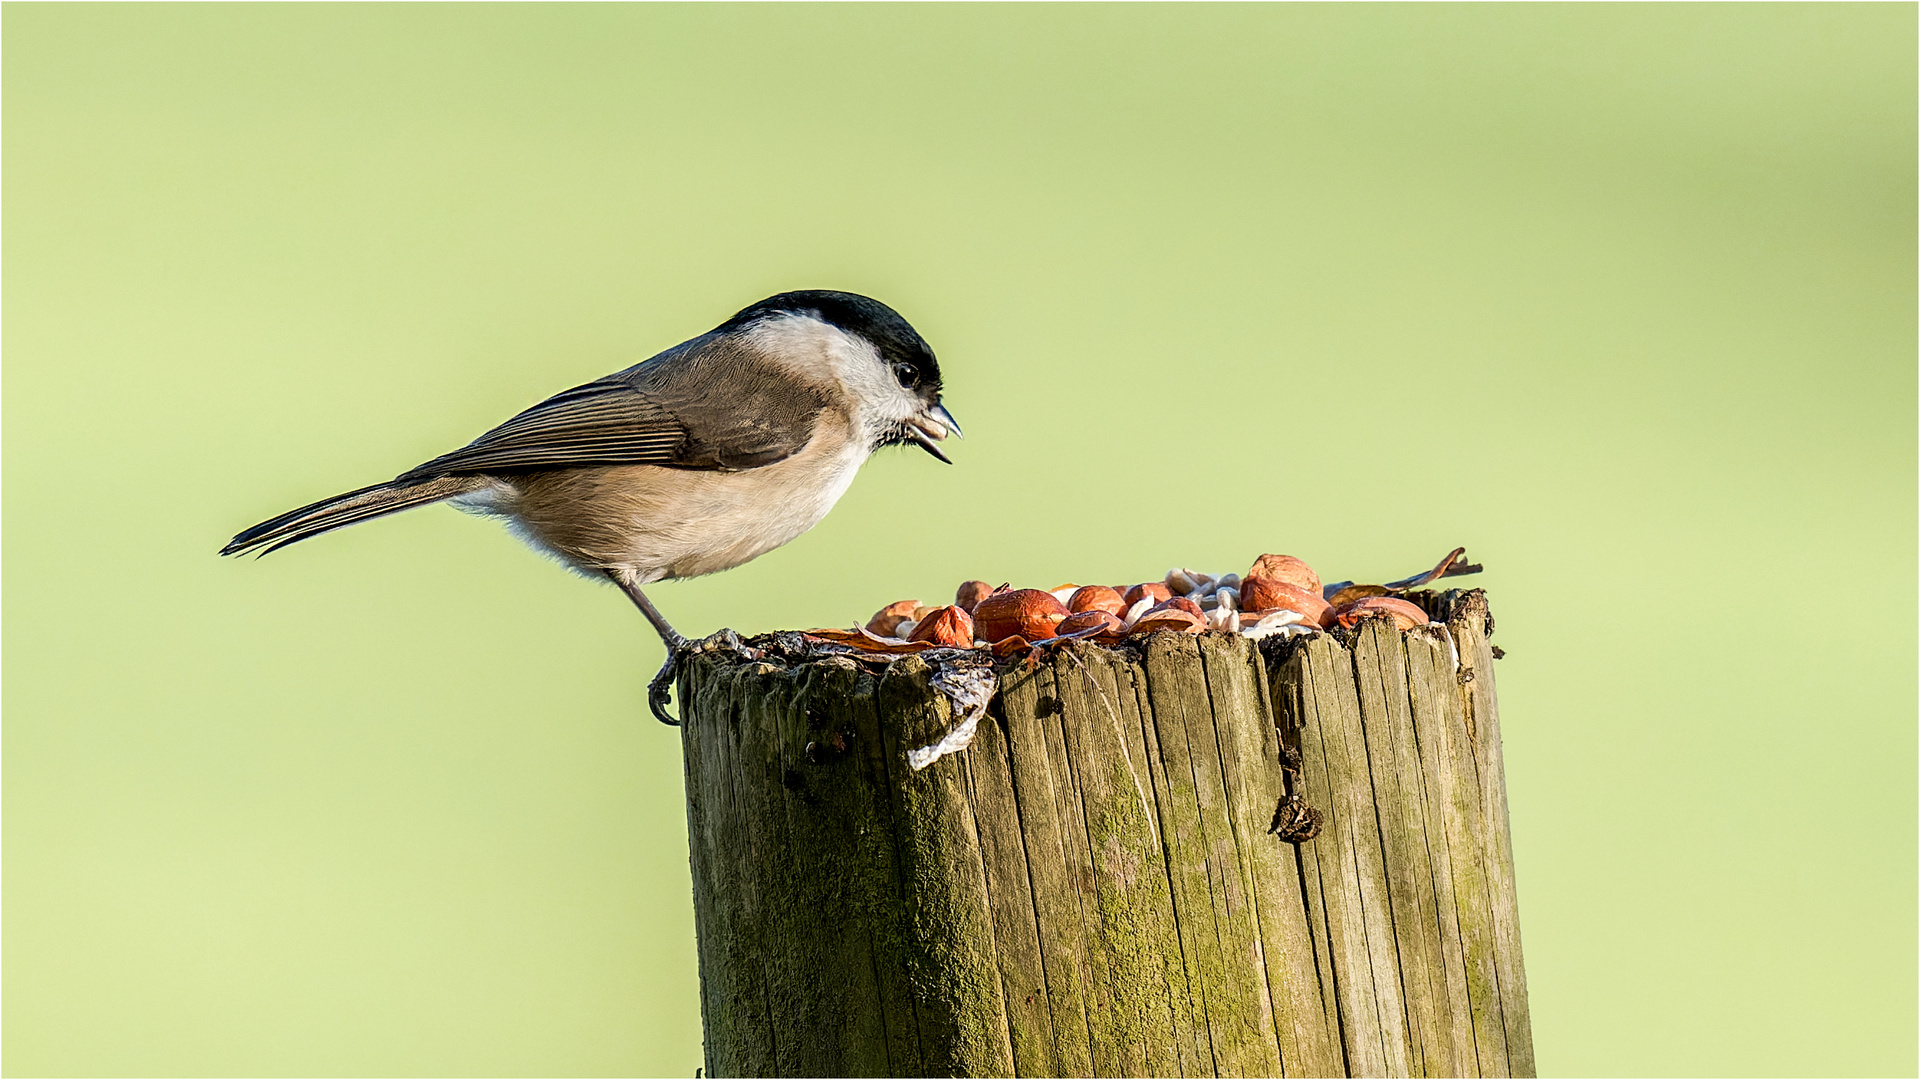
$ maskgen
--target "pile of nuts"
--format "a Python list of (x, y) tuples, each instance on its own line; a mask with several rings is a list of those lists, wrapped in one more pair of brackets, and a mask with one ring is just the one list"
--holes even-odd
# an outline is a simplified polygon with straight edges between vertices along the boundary
[(1003, 657), (1051, 639), (1075, 639), (1107, 644), (1158, 631), (1236, 633), (1253, 639), (1302, 635), (1339, 626), (1351, 628), (1364, 618), (1390, 618), (1401, 631), (1429, 623), (1420, 606), (1392, 594), (1440, 577), (1479, 571), (1480, 567), (1458, 561), (1464, 550), (1458, 548), (1430, 572), (1387, 585), (1322, 584), (1318, 574), (1304, 561), (1287, 555), (1263, 554), (1245, 574), (1210, 575), (1184, 568), (1171, 569), (1162, 580), (1126, 585), (1062, 585), (1050, 590), (994, 588), (979, 580), (962, 583), (951, 605), (931, 607), (914, 600), (898, 601), (878, 611), (861, 630), (815, 630), (809, 635), (871, 651), (907, 652), (930, 648), (988, 648)]

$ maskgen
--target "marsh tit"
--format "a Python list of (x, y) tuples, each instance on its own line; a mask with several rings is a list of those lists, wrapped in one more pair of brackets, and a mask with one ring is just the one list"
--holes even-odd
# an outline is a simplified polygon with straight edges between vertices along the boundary
[(889, 444), (915, 444), (948, 464), (937, 443), (960, 428), (941, 402), (941, 377), (933, 351), (905, 319), (879, 301), (850, 293), (816, 290), (783, 293), (751, 305), (714, 329), (622, 371), (562, 392), (516, 415), (463, 448), (408, 470), (391, 481), (328, 498), (260, 523), (234, 537), (220, 554), (270, 551), (330, 530), (407, 508), (445, 501), (463, 510), (502, 518), (523, 539), (583, 574), (615, 582), (650, 621), (667, 646), (668, 660), (649, 688), (649, 708), (665, 723), (668, 691), (689, 642), (666, 621), (641, 590), (646, 584), (725, 571), (785, 544), (821, 521), (873, 451)]

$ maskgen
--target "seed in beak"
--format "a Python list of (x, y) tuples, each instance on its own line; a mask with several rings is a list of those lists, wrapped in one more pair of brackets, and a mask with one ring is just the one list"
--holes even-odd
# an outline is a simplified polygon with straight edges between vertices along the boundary
[(920, 426), (918, 417), (907, 425), (906, 433), (911, 441), (920, 446), (933, 456), (944, 463), (952, 464), (951, 460), (938, 448), (935, 439), (944, 436), (944, 432), (939, 436), (932, 436)]
[(944, 407), (936, 404), (929, 409), (908, 419), (904, 425), (907, 436), (936, 458), (948, 464), (953, 464), (936, 446), (936, 441), (945, 439), (950, 430), (958, 435), (958, 426)]
[(964, 438), (964, 432), (948, 410), (941, 404), (936, 404), (926, 412), (926, 416), (952, 432), (957, 437)]

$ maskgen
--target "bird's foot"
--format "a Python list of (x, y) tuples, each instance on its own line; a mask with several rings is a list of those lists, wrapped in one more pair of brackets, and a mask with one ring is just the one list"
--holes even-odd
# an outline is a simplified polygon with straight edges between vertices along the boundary
[(667, 643), (667, 660), (648, 686), (648, 702), (650, 710), (657, 719), (668, 725), (678, 726), (679, 722), (668, 710), (670, 695), (682, 667), (689, 658), (699, 653), (725, 651), (750, 660), (761, 658), (763, 651), (746, 645), (736, 632), (729, 627), (698, 641), (689, 641), (683, 638)]
[(697, 652), (728, 651), (748, 660), (757, 660), (764, 656), (764, 651), (748, 646), (735, 630), (729, 628), (724, 628), (714, 634), (690, 645), (690, 651)]
[(666, 661), (650, 683), (648, 689), (648, 703), (650, 710), (659, 721), (670, 726), (678, 726), (679, 722), (668, 710), (670, 694), (677, 678), (683, 659), (690, 651), (688, 643), (683, 640), (676, 643), (668, 643)]

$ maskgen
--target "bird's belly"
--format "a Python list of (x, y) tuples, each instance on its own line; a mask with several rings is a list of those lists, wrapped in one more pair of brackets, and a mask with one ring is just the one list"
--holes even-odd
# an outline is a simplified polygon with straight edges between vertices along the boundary
[(494, 511), (508, 516), (529, 541), (583, 570), (625, 569), (640, 583), (704, 575), (735, 567), (788, 542), (818, 523), (844, 493), (867, 456), (864, 447), (850, 447), (837, 454), (800, 455), (765, 467), (733, 473), (644, 466), (614, 466), (573, 469), (515, 477), (512, 496), (499, 501)]

